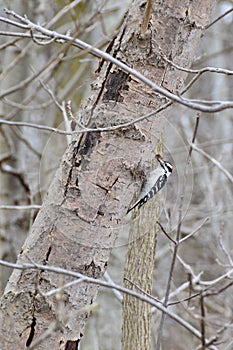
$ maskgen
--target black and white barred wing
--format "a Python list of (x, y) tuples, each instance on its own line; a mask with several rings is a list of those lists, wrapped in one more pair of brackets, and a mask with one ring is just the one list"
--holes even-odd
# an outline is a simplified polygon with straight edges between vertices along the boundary
[(167, 179), (167, 175), (165, 174), (160, 174), (162, 175), (157, 174), (157, 178), (156, 182), (153, 183), (153, 179), (155, 179), (155, 178), (152, 173), (152, 176), (147, 180), (144, 183), (138, 199), (134, 205), (127, 211), (127, 213), (134, 209), (137, 205), (139, 208), (149, 200), (157, 193), (163, 188), (166, 183)]

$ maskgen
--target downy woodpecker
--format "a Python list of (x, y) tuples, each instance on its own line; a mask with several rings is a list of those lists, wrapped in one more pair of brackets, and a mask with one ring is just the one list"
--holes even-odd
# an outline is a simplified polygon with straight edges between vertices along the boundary
[(164, 187), (169, 176), (170, 176), (174, 169), (173, 165), (166, 161), (162, 160), (162, 159), (159, 155), (155, 155), (159, 163), (159, 167), (158, 167), (150, 173), (143, 183), (141, 191), (136, 202), (132, 207), (128, 209), (127, 214), (136, 207), (138, 207), (139, 208), (149, 200), (158, 192)]

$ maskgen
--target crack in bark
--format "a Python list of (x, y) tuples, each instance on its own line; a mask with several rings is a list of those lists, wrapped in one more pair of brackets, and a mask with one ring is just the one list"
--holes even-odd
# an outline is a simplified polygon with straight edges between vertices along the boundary
[(46, 254), (45, 262), (47, 263), (52, 249), (52, 246), (49, 246), (48, 250)]
[[(102, 84), (99, 92), (97, 96), (96, 100), (93, 104), (91, 115), (93, 115), (94, 110), (98, 103), (104, 90), (105, 86), (107, 83), (109, 79), (110, 72), (113, 65), (112, 63), (109, 63), (109, 65), (106, 69), (106, 73)], [(112, 57), (114, 57), (116, 58), (118, 52), (121, 46), (122, 41), (126, 30), (126, 25), (125, 25), (119, 38), (119, 42), (112, 55)], [(110, 53), (111, 47), (112, 46), (108, 47)], [(108, 101), (107, 96), (104, 101)], [(128, 76), (128, 74), (124, 73), (125, 74)], [(123, 74), (123, 71), (119, 71), (122, 72)], [(113, 99), (116, 101), (118, 100)], [(119, 92), (119, 87), (118, 90)], [(115, 39), (114, 40), (115, 42)], [(107, 53), (107, 50), (106, 51)]]
[(29, 336), (26, 343), (26, 347), (29, 347), (31, 344), (33, 340), (35, 334), (36, 318), (33, 316), (32, 322), (30, 326), (31, 328)]
[[(64, 193), (64, 197), (65, 199), (70, 188), (74, 188), (80, 192), (78, 185), (78, 177), (76, 177), (75, 182), (75, 187), (72, 183), (73, 172), (74, 168), (77, 168), (81, 166), (84, 167), (89, 163), (88, 157), (97, 143), (100, 138), (100, 132), (86, 132), (88, 133), (82, 135), (76, 147), (74, 147), (71, 162), (71, 166), (67, 177), (67, 181), (65, 185)], [(77, 159), (78, 157), (79, 155), (79, 159)], [(94, 125), (91, 126), (94, 127)]]
[[(110, 42), (106, 49), (106, 53), (110, 53), (112, 49), (114, 44), (117, 37), (117, 33)], [(101, 70), (105, 61), (102, 57), (99, 62), (99, 65), (95, 72), (96, 74), (100, 73)]]

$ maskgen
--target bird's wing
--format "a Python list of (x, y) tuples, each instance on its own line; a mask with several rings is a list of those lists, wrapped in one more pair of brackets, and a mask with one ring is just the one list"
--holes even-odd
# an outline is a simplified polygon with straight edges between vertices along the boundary
[(163, 174), (159, 176), (157, 180), (154, 184), (150, 182), (155, 178), (153, 177), (152, 177), (146, 180), (143, 184), (142, 189), (139, 196), (137, 201), (136, 202), (127, 212), (128, 213), (132, 210), (137, 206), (139, 208), (155, 195), (158, 192), (163, 188), (167, 180), (167, 178), (166, 174)]

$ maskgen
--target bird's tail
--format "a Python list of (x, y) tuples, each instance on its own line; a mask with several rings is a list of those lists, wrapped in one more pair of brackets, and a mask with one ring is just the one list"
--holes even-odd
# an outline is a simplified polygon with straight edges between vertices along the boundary
[(126, 215), (136, 207), (138, 206), (138, 208), (140, 208), (144, 202), (143, 200), (145, 198), (143, 198), (139, 200), (133, 205), (133, 206), (128, 209)]

